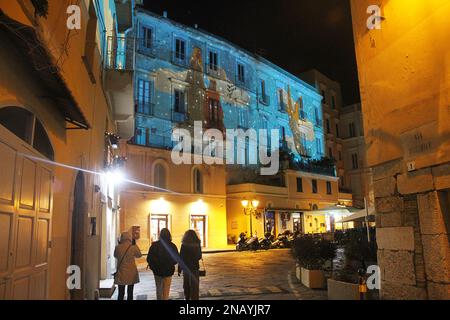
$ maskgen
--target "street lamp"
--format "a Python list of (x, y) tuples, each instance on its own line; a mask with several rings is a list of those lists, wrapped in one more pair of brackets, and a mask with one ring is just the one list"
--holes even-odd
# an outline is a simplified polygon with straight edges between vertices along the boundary
[(250, 216), (250, 234), (251, 238), (253, 236), (252, 223), (252, 216), (254, 215), (256, 216), (259, 203), (259, 201), (255, 199), (250, 202), (246, 199), (242, 199), (241, 203), (244, 209), (244, 214)]

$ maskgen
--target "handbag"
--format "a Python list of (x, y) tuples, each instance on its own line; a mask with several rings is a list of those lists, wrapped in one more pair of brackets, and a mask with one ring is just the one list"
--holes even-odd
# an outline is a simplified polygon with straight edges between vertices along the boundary
[(205, 277), (206, 275), (206, 270), (204, 262), (203, 258), (202, 260), (201, 258), (203, 269), (200, 269), (199, 272), (199, 276), (201, 277)]
[(118, 265), (117, 264), (116, 272), (115, 272), (112, 274), (114, 278), (115, 278), (117, 274), (121, 264), (125, 257), (128, 251), (132, 245), (130, 245), (125, 252), (120, 261)]

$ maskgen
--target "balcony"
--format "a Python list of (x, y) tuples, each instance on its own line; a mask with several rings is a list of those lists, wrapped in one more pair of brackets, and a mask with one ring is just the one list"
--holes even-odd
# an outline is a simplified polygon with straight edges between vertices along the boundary
[(130, 139), (134, 134), (134, 111), (135, 113), (133, 78), (134, 80), (135, 52), (135, 39), (127, 37), (108, 37), (107, 41), (106, 58), (104, 62), (104, 89), (111, 107), (114, 120), (117, 124), (118, 132), (121, 138)]
[(174, 51), (171, 51), (171, 62), (176, 65), (178, 65), (183, 67), (187, 67), (188, 65), (188, 60), (186, 56), (186, 54)]
[(137, 101), (136, 100), (135, 107), (135, 112), (142, 115), (148, 116), (152, 116), (154, 113), (154, 103), (145, 103)]
[(147, 145), (151, 147), (168, 149), (172, 149), (173, 147), (173, 142), (170, 136), (166, 136), (153, 134), (150, 134), (148, 138)]

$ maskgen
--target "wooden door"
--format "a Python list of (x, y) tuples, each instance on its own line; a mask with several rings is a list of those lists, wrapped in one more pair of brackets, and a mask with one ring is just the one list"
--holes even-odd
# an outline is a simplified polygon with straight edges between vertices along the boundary
[(0, 125), (0, 172), (1, 176), (0, 183), (0, 299), (16, 299), (21, 300), (32, 299), (36, 300), (48, 298), (48, 275), (50, 255), (51, 233), (53, 170), (51, 166), (42, 162), (27, 157), (27, 155), (43, 158), (43, 156), (39, 154), (26, 143)]

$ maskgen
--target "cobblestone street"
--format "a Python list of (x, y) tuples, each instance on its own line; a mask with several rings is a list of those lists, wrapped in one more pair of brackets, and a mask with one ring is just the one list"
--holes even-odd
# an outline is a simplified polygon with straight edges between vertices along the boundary
[[(311, 290), (301, 285), (295, 276), (295, 264), (290, 250), (271, 250), (267, 251), (247, 252), (233, 252), (204, 254), (204, 261), (208, 276), (201, 278), (200, 291), (201, 299), (261, 300), (265, 299), (276, 300), (321, 300), (326, 299), (326, 290)], [(155, 286), (152, 272), (146, 269), (146, 262), (140, 261), (139, 266), (141, 281), (135, 288), (135, 299), (142, 300), (156, 300)], [(178, 277), (176, 273), (173, 278), (170, 299), (183, 299), (182, 277)], [(112, 298), (117, 299), (117, 289)]]

